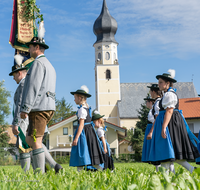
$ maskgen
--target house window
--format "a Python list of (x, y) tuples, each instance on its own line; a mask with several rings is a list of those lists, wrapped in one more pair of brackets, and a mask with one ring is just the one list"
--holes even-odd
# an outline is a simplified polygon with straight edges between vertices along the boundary
[(107, 80), (111, 79), (111, 72), (108, 68), (106, 71), (106, 78)]
[(63, 128), (63, 135), (68, 135), (68, 128)]
[(188, 125), (192, 133), (194, 133), (194, 123), (188, 123)]
[(77, 120), (73, 122), (73, 136), (75, 132), (78, 127), (78, 120)]
[(105, 57), (106, 60), (109, 60), (110, 58), (110, 53), (108, 52), (106, 52)]

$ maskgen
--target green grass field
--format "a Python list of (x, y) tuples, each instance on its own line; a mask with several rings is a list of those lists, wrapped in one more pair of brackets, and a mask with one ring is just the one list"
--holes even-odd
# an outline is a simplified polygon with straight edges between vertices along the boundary
[[(29, 173), (25, 174), (19, 166), (4, 166), (0, 167), (0, 190), (9, 189), (7, 190), (22, 189), (36, 189), (40, 190), (45, 189), (50, 189), (54, 190), (58, 189), (81, 190), (92, 190), (96, 189), (109, 190), (133, 190), (131, 189), (138, 190), (144, 189), (147, 190), (160, 190), (165, 189), (169, 190), (178, 189), (190, 190), (194, 189), (196, 190), (200, 190), (200, 168), (196, 170), (193, 174), (191, 174), (181, 167), (175, 164), (176, 173), (175, 175), (171, 173), (167, 175), (162, 167), (160, 172), (156, 173), (154, 166), (148, 164), (140, 163), (115, 163), (115, 169), (111, 174), (111, 171), (96, 172), (92, 172), (82, 171), (79, 174), (76, 170), (76, 168), (72, 168), (67, 165), (62, 165), (64, 169), (60, 173), (56, 175), (53, 170), (49, 171), (45, 174), (38, 173), (34, 174), (32, 170)], [(195, 166), (195, 164), (191, 164)]]

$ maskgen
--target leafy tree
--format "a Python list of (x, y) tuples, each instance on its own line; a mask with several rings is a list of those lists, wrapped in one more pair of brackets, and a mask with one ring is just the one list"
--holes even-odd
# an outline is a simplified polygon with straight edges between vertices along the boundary
[(61, 100), (57, 100), (56, 98), (56, 110), (53, 117), (49, 123), (48, 126), (50, 126), (63, 120), (75, 114), (77, 112), (73, 111), (72, 105), (69, 103), (67, 103), (65, 99), (64, 100), (64, 96)]
[(6, 130), (8, 127), (8, 125), (5, 120), (9, 115), (10, 113), (10, 106), (9, 108), (10, 102), (8, 101), (8, 97), (11, 97), (10, 92), (6, 90), (6, 88), (4, 86), (4, 81), (0, 81), (0, 153), (2, 157), (2, 154), (5, 154), (5, 152), (4, 148), (6, 148), (10, 147), (9, 143), (8, 143), (10, 138), (6, 132)]

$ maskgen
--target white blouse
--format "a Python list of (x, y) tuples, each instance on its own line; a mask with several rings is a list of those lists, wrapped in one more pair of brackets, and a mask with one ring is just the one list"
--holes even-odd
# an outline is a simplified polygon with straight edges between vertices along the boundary
[(151, 121), (149, 122), (154, 123), (154, 119), (155, 121), (153, 114), (152, 113), (152, 109), (151, 109), (148, 114), (148, 121)]
[(164, 94), (162, 102), (162, 105), (164, 109), (171, 108), (175, 108), (176, 105), (178, 101), (177, 95), (171, 91), (174, 91), (173, 89), (170, 89), (170, 91), (165, 93)]
[(83, 119), (85, 120), (87, 116), (87, 112), (86, 109), (83, 109), (88, 107), (84, 106), (79, 109), (78, 110), (78, 120)]
[(154, 115), (159, 115), (159, 109), (160, 111), (159, 103), (161, 99), (162, 98), (158, 98), (155, 103), (154, 106), (154, 111), (155, 111)]
[(96, 131), (99, 138), (104, 137), (104, 133), (105, 135), (103, 128), (104, 127), (99, 127)]

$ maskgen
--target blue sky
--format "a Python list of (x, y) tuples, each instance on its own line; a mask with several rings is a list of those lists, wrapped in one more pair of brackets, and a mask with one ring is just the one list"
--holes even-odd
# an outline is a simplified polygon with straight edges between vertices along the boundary
[[(200, 63), (200, 1), (196, 0), (162, 0), (107, 0), (108, 7), (111, 14), (118, 22), (118, 30), (115, 38), (119, 44), (118, 50), (120, 69), (120, 77), (121, 83), (146, 82), (157, 82), (155, 75), (164, 73), (169, 69), (176, 69), (176, 79), (180, 82), (191, 82), (192, 78), (197, 91), (200, 95)], [(59, 99), (64, 98), (75, 107), (73, 97), (69, 92), (77, 89), (83, 84), (87, 85), (93, 97), (88, 99), (88, 103), (95, 109), (95, 92), (94, 71), (95, 61), (93, 44), (97, 40), (93, 32), (93, 25), (96, 19), (100, 15), (103, 0), (62, 0), (58, 1), (50, 0), (37, 0), (36, 4), (40, 6), (41, 12), (44, 16), (45, 28), (46, 29), (45, 40), (50, 47), (45, 54), (55, 68), (57, 73), (57, 78), (56, 97)], [(8, 44), (10, 31), (13, 0), (0, 0), (0, 80), (5, 80), (5, 86), (11, 93), (12, 97), (9, 99), (12, 107), (14, 93), (17, 85), (13, 79), (8, 75), (13, 64), (14, 49)], [(11, 123), (12, 117), (10, 116), (7, 121)]]

